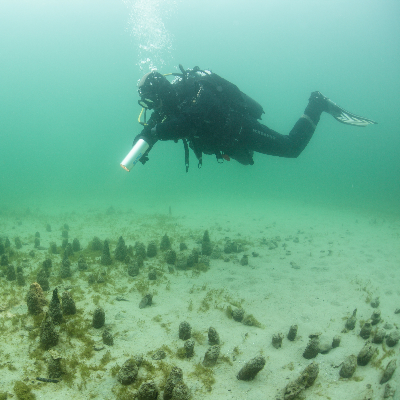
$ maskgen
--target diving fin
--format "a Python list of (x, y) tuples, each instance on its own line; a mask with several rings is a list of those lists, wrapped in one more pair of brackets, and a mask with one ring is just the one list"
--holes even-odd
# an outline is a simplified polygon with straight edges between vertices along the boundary
[(328, 113), (334, 117), (338, 121), (345, 124), (355, 126), (364, 127), (373, 124), (377, 124), (377, 122), (364, 117), (359, 116), (345, 110), (328, 98), (324, 96), (318, 92), (324, 99), (326, 103), (324, 111)]

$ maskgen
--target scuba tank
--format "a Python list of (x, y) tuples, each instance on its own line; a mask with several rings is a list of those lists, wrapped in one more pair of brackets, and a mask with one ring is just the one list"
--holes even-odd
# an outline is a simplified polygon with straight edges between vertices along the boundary
[(192, 79), (204, 84), (213, 89), (217, 96), (221, 97), (237, 111), (244, 115), (249, 115), (257, 119), (261, 119), (263, 113), (265, 113), (262, 106), (255, 100), (240, 90), (236, 85), (216, 74), (208, 70), (200, 70), (199, 67), (195, 67), (191, 70), (184, 71), (182, 65), (178, 65), (182, 72), (180, 75), (184, 81), (186, 80), (190, 81)]

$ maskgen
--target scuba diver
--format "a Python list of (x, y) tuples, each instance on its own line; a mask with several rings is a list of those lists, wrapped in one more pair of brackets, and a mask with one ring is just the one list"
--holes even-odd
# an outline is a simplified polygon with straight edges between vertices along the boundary
[[(133, 148), (120, 165), (128, 171), (139, 161), (146, 164), (150, 151), (157, 141), (173, 140), (176, 142), (182, 138), (184, 144), (186, 172), (189, 166), (189, 146), (198, 159), (198, 168), (202, 166), (202, 154), (215, 155), (219, 163), (233, 159), (244, 165), (254, 165), (253, 152), (283, 157), (294, 158), (299, 156), (308, 144), (319, 122), (322, 112), (326, 112), (342, 123), (355, 126), (365, 126), (377, 123), (369, 119), (358, 116), (345, 110), (317, 91), (311, 93), (307, 107), (288, 135), (283, 135), (278, 133), (259, 122), (264, 111), (261, 105), (245, 94), (235, 85), (209, 70), (200, 70), (198, 66), (188, 70), (179, 65), (181, 73), (171, 73), (175, 78), (171, 83), (165, 76), (156, 71), (152, 71), (143, 76), (138, 85), (138, 91), (140, 96), (139, 105), (143, 106), (138, 120), (144, 127), (140, 134), (136, 136)], [(146, 121), (146, 110), (153, 110), (150, 119)], [(144, 123), (140, 120), (144, 113)]]

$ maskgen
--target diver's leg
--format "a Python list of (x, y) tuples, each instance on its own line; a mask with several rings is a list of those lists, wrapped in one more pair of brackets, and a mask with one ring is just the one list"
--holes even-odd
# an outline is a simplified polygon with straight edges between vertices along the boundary
[(324, 110), (324, 103), (315, 97), (311, 96), (308, 104), (303, 114), (296, 123), (288, 135), (282, 135), (255, 120), (248, 121), (243, 130), (243, 145), (250, 150), (265, 154), (283, 157), (294, 158), (298, 157), (308, 144), (315, 130), (320, 118), (321, 114)]

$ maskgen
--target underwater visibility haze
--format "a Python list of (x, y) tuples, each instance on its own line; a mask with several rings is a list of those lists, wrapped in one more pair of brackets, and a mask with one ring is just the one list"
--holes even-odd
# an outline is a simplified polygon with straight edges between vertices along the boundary
[[(277, 1), (228, 2), (162, 1), (37, 1), (18, 1), (2, 1), (0, 8), (2, 46), (1, 85), (1, 203), (3, 207), (37, 207), (67, 203), (79, 207), (80, 202), (160, 207), (187, 202), (201, 195), (211, 201), (216, 197), (232, 202), (237, 195), (249, 200), (273, 198), (370, 209), (397, 213), (399, 204), (399, 78), (399, 4), (394, 1), (315, 2)], [(303, 111), (311, 91), (318, 90), (345, 108), (378, 121), (378, 125), (358, 129), (338, 124), (325, 113), (310, 144), (298, 159), (290, 160), (256, 154), (254, 167), (244, 167), (233, 162), (218, 165), (213, 156), (205, 157), (203, 168), (199, 171), (193, 152), (189, 174), (185, 173), (182, 143), (157, 143), (146, 166), (138, 165), (129, 175), (119, 168), (119, 163), (129, 150), (133, 139), (142, 128), (136, 121), (141, 108), (137, 104), (137, 81), (149, 70), (156, 68), (162, 73), (177, 72), (179, 62), (186, 68), (208, 68), (234, 83), (265, 107), (262, 123), (286, 135)]]

